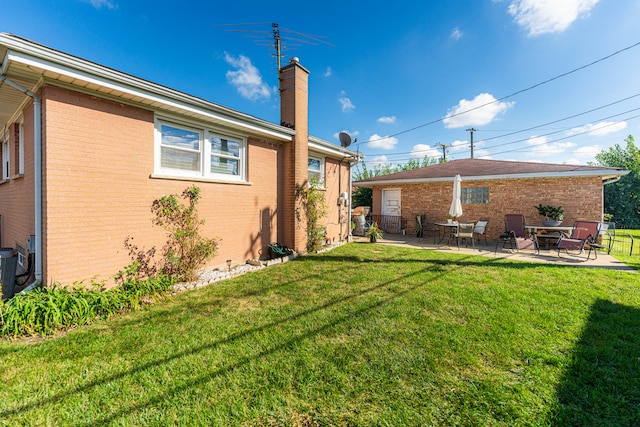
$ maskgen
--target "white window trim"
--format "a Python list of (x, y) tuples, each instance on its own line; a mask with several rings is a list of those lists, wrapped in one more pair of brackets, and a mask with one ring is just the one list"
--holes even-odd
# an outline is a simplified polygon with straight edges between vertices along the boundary
[(24, 150), (24, 125), (21, 120), (18, 127), (19, 135), (19, 142), (18, 140), (19, 148), (19, 166), (18, 175), (24, 175), (25, 162), (24, 155), (25, 157)]
[[(191, 178), (195, 180), (205, 180), (229, 182), (240, 182), (245, 183), (247, 179), (247, 138), (229, 133), (225, 132), (221, 132), (201, 124), (187, 123), (183, 121), (162, 117), (156, 117), (154, 125), (154, 177), (181, 178)], [(192, 131), (198, 133), (200, 144), (200, 171), (191, 171), (180, 169), (162, 167), (161, 162), (161, 153), (162, 129), (162, 124)], [(210, 163), (212, 152), (211, 150), (210, 139), (213, 135), (221, 138), (234, 140), (240, 143), (239, 152), (239, 160), (238, 175), (234, 175), (210, 172)]]
[[(307, 159), (318, 160), (320, 164), (320, 172), (319, 170), (320, 176), (320, 188), (325, 188), (325, 157), (320, 156), (312, 154), (309, 154)], [(306, 175), (309, 176), (309, 173)]]
[(11, 159), (10, 150), (11, 152), (9, 133), (8, 129), (5, 129), (2, 136), (0, 139), (2, 147), (2, 169), (1, 167), (2, 175), (0, 181), (4, 181), (10, 179), (10, 173)]

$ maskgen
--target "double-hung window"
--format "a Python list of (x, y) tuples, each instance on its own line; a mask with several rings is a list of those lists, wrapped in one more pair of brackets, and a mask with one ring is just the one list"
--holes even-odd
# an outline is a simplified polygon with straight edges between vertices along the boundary
[(317, 186), (324, 187), (324, 159), (320, 157), (310, 156), (308, 158), (308, 176), (309, 184), (315, 182)]
[(226, 135), (204, 127), (190, 126), (158, 120), (156, 128), (156, 175), (196, 177), (234, 181), (245, 181), (246, 149), (246, 142), (244, 138)]

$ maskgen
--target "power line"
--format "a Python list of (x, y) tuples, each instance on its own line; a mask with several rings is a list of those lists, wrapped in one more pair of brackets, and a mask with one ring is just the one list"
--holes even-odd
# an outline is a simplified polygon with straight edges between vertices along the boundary
[[(588, 133), (593, 130), (587, 130), (582, 132), (581, 132), (553, 140), (549, 141), (545, 141), (537, 144), (530, 144), (534, 147), (550, 143), (561, 141), (570, 138)], [(640, 113), (639, 115), (631, 116), (619, 121), (610, 123), (601, 127), (599, 129), (608, 127), (616, 125), (625, 121), (631, 120), (640, 117)], [(531, 147), (526, 147), (522, 148), (516, 148), (511, 150), (507, 150), (495, 153), (492, 153), (492, 155), (504, 154), (505, 153), (520, 151), (526, 151)], [(631, 111), (640, 110), (639, 109), (629, 110)]]
[[(638, 93), (610, 103), (559, 119), (523, 129), (514, 131), (509, 131), (509, 133), (480, 140), (479, 143), (484, 143), (488, 141), (494, 140), (540, 128), (584, 115), (612, 106), (640, 96), (640, 93)], [(568, 128), (564, 128), (547, 134), (539, 135), (540, 136), (545, 136), (569, 130), (573, 128), (586, 125), (588, 123), (582, 123)], [(606, 117), (596, 119), (591, 121), (602, 121), (636, 110), (632, 109)], [(528, 140), (528, 138), (513, 141), (492, 146), (490, 148), (498, 147)], [(412, 151), (392, 153), (381, 153), (379, 154), (392, 155), (411, 154), (416, 151)], [(458, 146), (463, 147), (469, 144), (461, 144)], [(362, 141), (361, 143), (366, 143), (369, 141)], [(429, 150), (420, 150), (424, 152)], [(375, 153), (370, 155), (376, 155)]]
[[(530, 146), (516, 148), (509, 150), (504, 150), (499, 152), (489, 153), (486, 155), (496, 155), (513, 152), (519, 152), (533, 151), (532, 147), (553, 143), (589, 133), (594, 129), (589, 129), (584, 131), (576, 133), (552, 140), (528, 145)], [(374, 161), (376, 162), (367, 161), (367, 163), (379, 164), (392, 163), (403, 163), (417, 157), (415, 156), (404, 158), (392, 158), (390, 159), (386, 156), (395, 156), (403, 154), (410, 154), (415, 152), (404, 152), (402, 153), (396, 153), (376, 154), (385, 156), (388, 162)], [(600, 129), (614, 126), (625, 121), (632, 120), (640, 117), (639, 114), (614, 122), (598, 127)], [(489, 147), (482, 148), (486, 150), (498, 147), (529, 141), (530, 137)], [(628, 113), (640, 110), (640, 107), (599, 119), (597, 121), (602, 121)], [(575, 126), (546, 134), (538, 135), (536, 137), (544, 137), (555, 134), (568, 131), (576, 127), (584, 126), (585, 124)], [(426, 155), (424, 157), (436, 159), (443, 157), (440, 155)], [(419, 152), (427, 152), (435, 150), (435, 148), (428, 150), (420, 150)], [(469, 144), (462, 144), (457, 147), (465, 147)]]
[(614, 56), (624, 52), (640, 45), (640, 41), (634, 44), (621, 49), (601, 58), (579, 67), (533, 85), (510, 94), (478, 106), (434, 120), (394, 134), (381, 138), (368, 141), (372, 142), (384, 139), (389, 137), (393, 137), (407, 133), (430, 125), (438, 123), (450, 118), (456, 117), (505, 100), (543, 85), (567, 76), (604, 61)]

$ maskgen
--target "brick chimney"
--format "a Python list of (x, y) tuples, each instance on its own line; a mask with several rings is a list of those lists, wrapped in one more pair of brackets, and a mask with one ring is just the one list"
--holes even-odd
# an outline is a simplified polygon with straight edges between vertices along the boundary
[(298, 58), (293, 57), (288, 64), (280, 69), (281, 125), (295, 129), (295, 135), (284, 151), (284, 191), (282, 217), (283, 232), (282, 237), (285, 244), (299, 253), (305, 253), (307, 241), (305, 217), (299, 224), (296, 215), (296, 209), (300, 212), (298, 203), (296, 199), (296, 186), (306, 186), (308, 178), (308, 81), (309, 71), (299, 64)]

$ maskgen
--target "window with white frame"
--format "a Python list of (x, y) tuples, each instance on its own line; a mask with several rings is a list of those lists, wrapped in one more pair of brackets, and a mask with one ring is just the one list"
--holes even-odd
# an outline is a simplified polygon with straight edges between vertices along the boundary
[(310, 184), (313, 181), (317, 182), (319, 186), (324, 186), (324, 159), (320, 157), (310, 156), (308, 158), (308, 180)]
[(156, 129), (156, 173), (160, 175), (195, 177), (241, 181), (245, 180), (246, 148), (246, 142), (244, 138), (225, 135), (210, 129), (178, 124), (158, 119)]
[(4, 131), (1, 139), (2, 143), (2, 173), (1, 180), (8, 180), (10, 177), (10, 141), (8, 129)]

